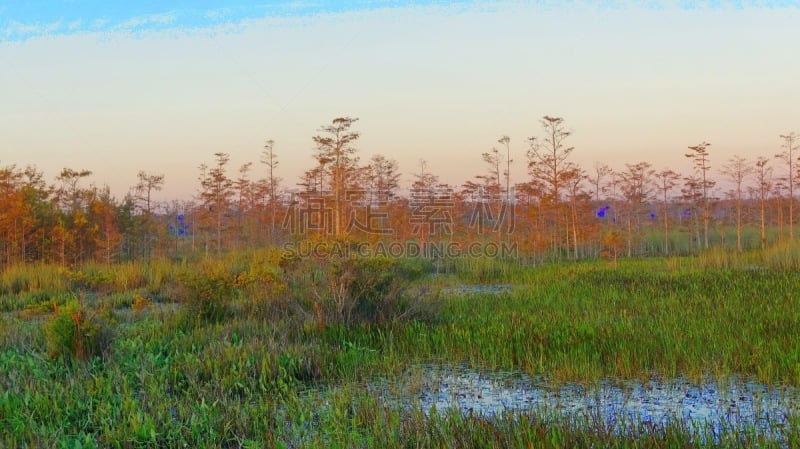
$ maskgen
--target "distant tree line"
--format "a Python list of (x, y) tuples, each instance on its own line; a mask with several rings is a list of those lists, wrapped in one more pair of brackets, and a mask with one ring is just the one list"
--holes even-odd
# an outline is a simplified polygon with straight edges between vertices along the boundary
[(714, 168), (710, 142), (688, 145), (683, 154), (692, 162), (693, 171), (682, 174), (668, 168), (659, 169), (644, 161), (613, 168), (605, 164), (595, 164), (589, 171), (572, 160), (571, 132), (561, 117), (543, 116), (539, 133), (522, 141), (526, 151), (521, 165), (513, 154), (513, 139), (504, 135), (480, 155), (486, 169), (460, 185), (443, 184), (425, 161), (420, 161), (410, 186), (402, 189), (397, 161), (379, 154), (364, 162), (359, 158), (357, 118), (341, 117), (321, 127), (313, 138), (313, 162), (294, 185), (281, 179), (275, 141), (266, 141), (257, 165), (248, 162), (234, 171), (229, 165), (230, 155), (219, 151), (210, 162), (199, 164), (198, 191), (191, 201), (155, 202), (152, 196), (163, 188), (165, 175), (139, 172), (137, 182), (121, 200), (90, 181), (92, 171), (64, 168), (50, 184), (36, 167), (0, 166), (0, 266), (42, 262), (72, 265), (92, 261), (105, 263), (185, 255), (218, 255), (226, 251), (310, 239), (343, 239), (352, 241), (479, 242), (512, 243), (522, 257), (539, 260), (691, 254), (719, 245), (741, 251), (758, 248), (795, 238), (794, 213), (798, 136), (789, 132), (775, 140), (780, 153), (751, 160), (736, 155)]

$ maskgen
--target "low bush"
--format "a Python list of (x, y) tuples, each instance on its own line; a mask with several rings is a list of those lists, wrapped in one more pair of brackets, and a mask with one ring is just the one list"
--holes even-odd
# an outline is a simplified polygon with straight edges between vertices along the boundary
[(102, 315), (103, 309), (98, 309), (90, 313), (83, 306), (79, 301), (73, 300), (62, 306), (54, 305), (53, 315), (45, 322), (44, 327), (48, 354), (53, 359), (69, 359), (86, 360), (96, 357), (102, 357), (110, 346), (113, 339), (111, 327), (106, 317)]
[(209, 265), (197, 271), (186, 271), (178, 276), (179, 283), (178, 288), (178, 300), (186, 305), (185, 313), (190, 317), (201, 322), (219, 323), (232, 315), (231, 303), (236, 295), (236, 290), (240, 283), (240, 274), (230, 273), (219, 267)]
[(323, 260), (297, 262), (299, 266), (288, 274), (289, 291), (295, 300), (309, 315), (314, 317), (320, 327), (329, 324), (383, 324), (417, 318), (424, 318), (432, 314), (433, 305), (424, 290), (412, 290), (413, 283), (424, 274), (424, 267), (404, 259), (351, 257), (334, 257)]

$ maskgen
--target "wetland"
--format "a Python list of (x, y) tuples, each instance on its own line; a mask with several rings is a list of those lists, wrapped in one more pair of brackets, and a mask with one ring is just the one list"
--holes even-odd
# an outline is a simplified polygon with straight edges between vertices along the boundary
[(794, 447), (800, 442), (798, 388), (800, 381), (800, 275), (797, 271), (766, 267), (759, 270), (707, 267), (692, 259), (625, 260), (617, 268), (600, 261), (524, 267), (493, 261), (461, 264), (454, 273), (432, 276), (432, 267), (420, 260), (296, 261), (287, 266), (274, 251), (254, 251), (229, 255), (224, 259), (65, 268), (6, 269), (0, 280), (0, 447), (636, 447)]

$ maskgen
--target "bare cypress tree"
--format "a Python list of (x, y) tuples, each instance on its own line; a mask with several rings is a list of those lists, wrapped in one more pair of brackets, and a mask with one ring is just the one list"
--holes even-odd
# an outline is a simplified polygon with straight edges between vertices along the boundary
[(411, 197), (409, 204), (411, 211), (411, 219), (413, 226), (419, 233), (420, 242), (425, 243), (435, 232), (437, 223), (431, 221), (430, 210), (433, 204), (435, 204), (438, 193), (437, 191), (441, 186), (438, 176), (432, 173), (428, 170), (428, 164), (426, 160), (420, 158), (419, 163), (419, 172), (413, 174), (414, 178), (411, 188)]
[(650, 198), (651, 192), (651, 188), (650, 177), (654, 175), (653, 171), (650, 164), (646, 162), (641, 162), (636, 164), (626, 164), (626, 171), (620, 173), (622, 181), (620, 187), (623, 195), (626, 201), (627, 212), (626, 216), (627, 240), (627, 253), (628, 257), (632, 257), (632, 252), (634, 229), (639, 227), (639, 216), (644, 206)]
[(483, 180), (483, 197), (478, 200), (489, 206), (489, 213), (486, 218), (493, 222), (492, 225), (496, 230), (499, 239), (502, 239), (502, 227), (497, 220), (501, 219), (502, 205), (503, 200), (502, 195), (501, 167), (504, 165), (505, 157), (496, 147), (492, 147), (491, 151), (482, 153), (482, 160), (487, 164), (487, 173), (484, 175), (479, 175), (475, 177)]
[(662, 204), (663, 208), (662, 212), (663, 216), (664, 232), (664, 255), (669, 255), (669, 206), (668, 195), (670, 190), (677, 185), (677, 181), (680, 179), (680, 175), (676, 171), (666, 169), (654, 174), (658, 182), (658, 187), (662, 195)]
[(505, 159), (506, 167), (503, 173), (505, 181), (505, 199), (506, 203), (510, 205), (511, 201), (510, 169), (512, 161), (510, 154), (510, 137), (505, 135), (498, 139), (498, 143), (504, 144), (506, 151)]
[(684, 154), (686, 157), (692, 159), (694, 163), (696, 173), (698, 174), (700, 181), (700, 190), (702, 194), (703, 236), (705, 249), (709, 249), (709, 229), (710, 217), (709, 190), (716, 184), (707, 177), (710, 171), (708, 147), (712, 144), (704, 142), (695, 146), (689, 146), (691, 153)]
[(794, 150), (797, 150), (797, 145), (798, 137), (794, 132), (779, 136), (783, 141), (782, 147), (785, 148), (785, 151), (776, 155), (775, 157), (783, 160), (787, 164), (788, 172), (787, 180), (788, 182), (788, 192), (789, 196), (788, 201), (788, 216), (789, 234), (790, 240), (794, 240), (793, 221), (794, 187), (794, 172), (796, 168), (794, 162)]
[(135, 199), (140, 203), (140, 207), (143, 212), (142, 226), (143, 248), (143, 254), (145, 258), (149, 258), (152, 250), (154, 237), (153, 235), (152, 210), (152, 192), (161, 190), (163, 186), (165, 176), (162, 174), (159, 175), (149, 174), (144, 171), (139, 171), (137, 175), (138, 181), (134, 188), (135, 192)]
[(562, 221), (560, 208), (564, 174), (569, 172), (575, 168), (575, 164), (567, 160), (575, 147), (566, 146), (566, 140), (572, 133), (564, 128), (562, 117), (544, 116), (540, 122), (544, 132), (544, 138), (531, 137), (528, 139), (530, 147), (527, 153), (529, 172), (532, 178), (532, 182), (542, 186), (542, 206), (546, 212), (553, 228), (551, 244), (554, 251), (558, 251), (562, 247), (560, 227)]
[(487, 165), (488, 170), (486, 175), (478, 175), (477, 178), (484, 180), (484, 185), (489, 195), (496, 198), (499, 198), (501, 194), (501, 167), (504, 161), (504, 157), (497, 148), (493, 147), (489, 152), (482, 153), (482, 159)]
[(759, 196), (760, 212), (760, 236), (762, 249), (766, 249), (766, 202), (769, 196), (769, 193), (772, 188), (772, 168), (768, 167), (769, 159), (760, 156), (756, 162), (756, 168), (755, 172), (757, 185), (756, 187)]
[(579, 205), (591, 199), (591, 195), (584, 190), (583, 185), (587, 177), (586, 173), (576, 166), (571, 170), (564, 173), (562, 178), (566, 192), (566, 195), (569, 205), (570, 216), (569, 223), (571, 227), (571, 235), (573, 256), (576, 260), (580, 257), (579, 248)]
[(505, 169), (503, 173), (505, 184), (505, 190), (503, 199), (501, 201), (501, 209), (497, 212), (503, 216), (499, 218), (505, 222), (498, 223), (498, 231), (500, 240), (503, 240), (503, 232), (509, 233), (513, 232), (514, 222), (516, 220), (515, 207), (515, 199), (512, 192), (510, 180), (511, 178), (511, 165), (513, 161), (510, 154), (510, 137), (504, 134), (497, 142), (505, 146), (506, 153), (505, 158)]
[(205, 165), (201, 165), (201, 199), (203, 200), (206, 212), (212, 217), (214, 226), (216, 233), (216, 249), (217, 255), (220, 255), (222, 250), (223, 232), (229, 212), (231, 201), (234, 194), (233, 186), (233, 182), (227, 175), (226, 170), (226, 166), (229, 161), (229, 155), (226, 153), (219, 152), (214, 154), (216, 161), (216, 165), (212, 168), (208, 169)]
[(238, 197), (236, 203), (236, 207), (235, 214), (237, 222), (237, 227), (235, 239), (237, 247), (246, 242), (246, 240), (251, 233), (246, 232), (246, 228), (248, 223), (248, 217), (253, 208), (253, 202), (254, 184), (249, 177), (249, 173), (252, 167), (252, 162), (248, 162), (240, 166), (239, 170), (239, 176), (232, 184)]
[(596, 204), (600, 202), (600, 195), (603, 189), (602, 186), (602, 182), (605, 177), (613, 174), (613, 171), (608, 165), (600, 163), (595, 163), (594, 166), (595, 173), (592, 181), (594, 188), (595, 200)]
[(320, 130), (323, 134), (312, 137), (317, 147), (315, 157), (321, 166), (327, 166), (333, 203), (333, 225), (334, 235), (340, 236), (344, 228), (343, 220), (345, 216), (345, 202), (347, 190), (354, 187), (358, 173), (358, 159), (354, 145), (355, 141), (360, 137), (360, 133), (349, 130), (358, 119), (357, 118), (341, 117), (333, 120), (331, 125), (323, 126)]
[(728, 176), (729, 180), (735, 185), (734, 195), (736, 204), (737, 251), (742, 252), (741, 232), (742, 222), (742, 189), (745, 179), (753, 173), (754, 169), (746, 159), (740, 156), (736, 155), (729, 159), (727, 164), (723, 166), (721, 173)]
[(702, 206), (702, 200), (703, 196), (702, 189), (702, 180), (696, 175), (684, 177), (684, 184), (681, 190), (681, 196), (688, 208), (682, 213), (682, 218), (688, 219), (687, 227), (690, 235), (689, 244), (689, 251), (693, 254), (695, 246), (699, 246), (701, 240), (697, 217), (698, 215), (698, 205)]
[(142, 208), (145, 214), (148, 216), (152, 213), (152, 193), (155, 191), (160, 191), (163, 187), (165, 177), (163, 174), (157, 175), (149, 174), (144, 171), (139, 171), (137, 176), (138, 182), (135, 187), (136, 195), (137, 193), (136, 199), (143, 203)]
[(399, 181), (400, 175), (397, 162), (382, 155), (376, 153), (370, 160), (369, 166), (367, 168), (367, 177), (371, 188), (379, 201), (388, 201), (393, 199), (397, 194), (397, 190), (399, 187)]
[(55, 179), (61, 184), (54, 189), (58, 203), (63, 211), (74, 212), (82, 208), (84, 199), (83, 190), (79, 186), (81, 179), (88, 177), (92, 175), (92, 171), (84, 170), (79, 171), (68, 168), (63, 168), (59, 175)]
[(267, 170), (267, 176), (265, 184), (268, 201), (270, 228), (270, 243), (276, 244), (276, 214), (278, 194), (280, 179), (275, 173), (279, 164), (277, 156), (274, 150), (274, 140), (267, 140), (264, 147), (261, 157), (261, 163), (265, 165)]

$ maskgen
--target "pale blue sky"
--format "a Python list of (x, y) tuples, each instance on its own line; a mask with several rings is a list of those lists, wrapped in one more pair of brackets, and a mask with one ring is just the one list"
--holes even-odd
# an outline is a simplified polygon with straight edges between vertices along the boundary
[(188, 198), (196, 189), (197, 166), (219, 151), (232, 154), (232, 172), (243, 162), (257, 162), (264, 140), (274, 139), (286, 184), (293, 186), (301, 172), (312, 166), (312, 137), (320, 126), (341, 115), (360, 117), (362, 159), (379, 152), (399, 161), (408, 181), (421, 157), (446, 181), (459, 184), (482, 170), (481, 155), (505, 133), (510, 136), (516, 162), (512, 170), (516, 181), (524, 179), (525, 138), (539, 133), (538, 119), (545, 114), (563, 116), (573, 132), (574, 159), (590, 170), (597, 160), (617, 167), (642, 160), (687, 171), (686, 146), (711, 141), (712, 165), (717, 168), (732, 154), (771, 156), (780, 151), (778, 134), (800, 130), (800, 10), (795, 2), (650, 2), (644, 7), (635, 3), (571, 2), (564, 6), (556, 2), (278, 2), (238, 2), (174, 1), (108, 2), (75, 0), (61, 1), (0, 2), (0, 163), (37, 164), (51, 180), (63, 166), (94, 170), (97, 184), (108, 183), (119, 197), (133, 184), (138, 170), (167, 174), (164, 198)]

